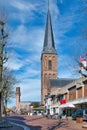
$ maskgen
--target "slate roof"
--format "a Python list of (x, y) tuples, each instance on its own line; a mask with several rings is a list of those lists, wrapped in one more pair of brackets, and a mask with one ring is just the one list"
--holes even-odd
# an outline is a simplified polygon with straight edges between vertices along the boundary
[(51, 17), (49, 9), (48, 10), (47, 16), (46, 27), (45, 33), (44, 42), (42, 54), (43, 53), (47, 54), (45, 53), (49, 54), (47, 53), (51, 54), (54, 53), (52, 54), (57, 54), (55, 47), (54, 39), (53, 34), (52, 25), (51, 21)]
[(50, 86), (53, 87), (63, 87), (74, 81), (76, 79), (64, 78), (54, 78), (50, 79)]

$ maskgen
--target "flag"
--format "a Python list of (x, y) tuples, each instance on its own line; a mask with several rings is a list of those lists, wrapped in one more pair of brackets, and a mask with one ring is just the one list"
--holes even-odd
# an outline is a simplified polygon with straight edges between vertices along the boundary
[(62, 99), (64, 100), (60, 100), (60, 104), (66, 104), (66, 99)]
[(85, 68), (86, 66), (86, 58), (85, 58), (81, 56), (80, 57), (80, 61), (84, 66)]

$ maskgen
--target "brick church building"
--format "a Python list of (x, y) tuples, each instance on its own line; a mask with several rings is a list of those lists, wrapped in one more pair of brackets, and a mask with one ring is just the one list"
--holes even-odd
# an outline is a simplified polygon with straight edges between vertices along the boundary
[(58, 67), (57, 63), (57, 59), (58, 55), (57, 57), (57, 52), (55, 48), (55, 46), (53, 34), (51, 19), (51, 17), (50, 12), (48, 7), (47, 19), (46, 24), (46, 26), (45, 35), (43, 48), (41, 56), (41, 104), (44, 104), (44, 99), (46, 94), (47, 95), (50, 91), (49, 79), (52, 78), (56, 78), (58, 77), (57, 70), (57, 65)]

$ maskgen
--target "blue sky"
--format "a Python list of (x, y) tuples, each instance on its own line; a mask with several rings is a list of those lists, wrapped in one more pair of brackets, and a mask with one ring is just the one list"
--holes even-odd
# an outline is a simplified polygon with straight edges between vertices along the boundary
[[(8, 17), (8, 24), (7, 22), (10, 31), (9, 44), (10, 49), (11, 47), (9, 58), (7, 63), (6, 64), (9, 68), (13, 70), (16, 77), (20, 82), (15, 86), (20, 86), (21, 90), (21, 101), (40, 101), (41, 93), (41, 54), (43, 47), (44, 38), (46, 21), (47, 11), (47, 0), (0, 0), (0, 7), (4, 7), (7, 11)], [(50, 9), (52, 22), (54, 37), (55, 45), (57, 50), (58, 56), (58, 77), (61, 78), (75, 78), (81, 76), (76, 72), (78, 65), (77, 67), (76, 59), (80, 60), (79, 59), (80, 55), (84, 56), (85, 49), (87, 45), (86, 40), (84, 40), (84, 30), (87, 26), (87, 21), (86, 23), (87, 16), (85, 10), (86, 12), (86, 8), (85, 0), (72, 0), (74, 1), (68, 0), (49, 0), (50, 4)], [(15, 105), (15, 100), (13, 100), (13, 101), (10, 105), (10, 106)]]

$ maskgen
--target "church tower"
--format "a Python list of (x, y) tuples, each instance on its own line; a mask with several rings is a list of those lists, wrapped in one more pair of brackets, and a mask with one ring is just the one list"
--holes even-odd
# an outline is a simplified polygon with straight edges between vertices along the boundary
[(49, 79), (52, 78), (56, 78), (58, 77), (57, 70), (58, 72), (57, 67), (58, 67), (57, 62), (57, 52), (56, 52), (54, 40), (52, 27), (51, 18), (49, 7), (49, 6), (48, 4), (48, 9), (47, 16), (46, 25), (45, 34), (43, 48), (41, 56), (41, 104), (44, 104), (44, 100), (46, 95), (48, 95), (49, 92), (50, 94), (50, 88)]

